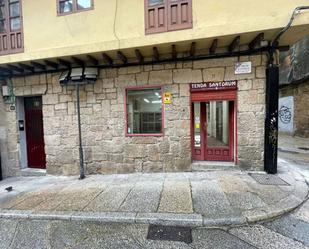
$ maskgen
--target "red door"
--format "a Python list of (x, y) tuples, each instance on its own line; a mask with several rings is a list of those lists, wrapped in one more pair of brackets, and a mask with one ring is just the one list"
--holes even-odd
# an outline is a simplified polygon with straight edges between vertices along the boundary
[(236, 91), (220, 91), (216, 92), (197, 92), (191, 94), (191, 101), (192, 105), (191, 114), (192, 115), (191, 119), (192, 155), (193, 160), (204, 161), (234, 161), (234, 156), (235, 116), (235, 109)]
[(37, 168), (46, 169), (46, 158), (44, 146), (43, 120), (42, 109), (42, 97), (30, 97), (24, 99), (25, 113), (25, 122), (26, 134), (27, 146), (28, 168)]

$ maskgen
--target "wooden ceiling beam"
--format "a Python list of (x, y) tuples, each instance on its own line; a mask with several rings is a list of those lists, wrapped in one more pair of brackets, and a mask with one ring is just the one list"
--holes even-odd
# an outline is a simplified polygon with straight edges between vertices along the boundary
[(250, 50), (254, 49), (258, 46), (259, 46), (262, 40), (264, 40), (264, 33), (259, 33), (249, 44), (249, 48)]
[(229, 52), (233, 52), (236, 48), (237, 47), (239, 46), (240, 42), (240, 36), (235, 37), (234, 39), (229, 46), (228, 49)]
[(46, 70), (46, 66), (43, 64), (37, 62), (31, 61), (31, 65), (35, 68), (37, 68), (44, 71)]
[(135, 53), (138, 60), (141, 65), (144, 61), (144, 57), (140, 51), (139, 49), (135, 49)]
[(44, 60), (44, 62), (46, 65), (55, 69), (58, 69), (59, 68), (59, 64), (48, 60)]
[(84, 61), (77, 57), (73, 56), (71, 57), (74, 62), (81, 67), (84, 67), (85, 65)]
[(99, 62), (97, 59), (90, 55), (87, 55), (88, 60), (94, 65), (96, 66), (100, 63)]
[(34, 67), (30, 66), (26, 64), (20, 63), (18, 63), (19, 67), (20, 67), (25, 70), (32, 72), (34, 72)]
[(7, 67), (12, 70), (17, 72), (22, 73), (24, 72), (24, 69), (21, 68), (14, 65), (8, 64)]
[(209, 54), (213, 55), (214, 53), (215, 55), (216, 51), (218, 44), (218, 39), (214, 39), (210, 48), (209, 49)]
[(117, 55), (120, 60), (121, 60), (123, 64), (127, 64), (127, 58), (121, 51), (117, 51)]
[(68, 68), (72, 67), (71, 66), (71, 62), (68, 61), (63, 59), (58, 59), (59, 64), (64, 66)]
[(0, 67), (0, 71), (5, 73), (12, 74), (12, 70), (8, 69), (9, 68)]
[(104, 53), (102, 54), (104, 61), (106, 61), (110, 66), (113, 65), (113, 60), (112, 59), (108, 54)]
[(192, 42), (191, 44), (190, 51), (190, 56), (193, 57), (195, 56), (196, 50), (196, 42)]
[(159, 52), (157, 48), (158, 47), (153, 47), (153, 60), (155, 61), (159, 61)]
[(176, 46), (174, 43), (172, 46), (172, 59), (175, 60), (177, 59), (177, 53)]

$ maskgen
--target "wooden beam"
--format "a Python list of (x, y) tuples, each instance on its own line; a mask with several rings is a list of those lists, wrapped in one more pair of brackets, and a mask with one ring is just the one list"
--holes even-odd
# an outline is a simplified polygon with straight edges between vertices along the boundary
[(87, 55), (88, 60), (94, 65), (98, 65), (99, 63), (99, 61), (97, 59), (90, 55)]
[(113, 65), (113, 61), (111, 57), (105, 53), (102, 54), (104, 60), (110, 65)]
[(172, 46), (172, 59), (175, 60), (177, 59), (177, 55), (176, 46), (174, 43)]
[(155, 61), (159, 61), (159, 52), (157, 48), (158, 47), (153, 47), (153, 60)]
[(216, 51), (218, 44), (218, 39), (214, 39), (210, 48), (209, 49), (209, 54), (215, 54), (216, 52)]
[(10, 64), (8, 64), (7, 67), (12, 70), (17, 72), (22, 73), (24, 72), (24, 69), (21, 68)]
[(239, 46), (240, 42), (240, 36), (235, 37), (234, 39), (229, 46), (228, 49), (229, 52), (232, 52), (237, 48), (235, 47)]
[(0, 67), (0, 71), (4, 72), (5, 73), (12, 74), (12, 70), (8, 69), (9, 68)]
[(126, 64), (127, 62), (127, 58), (121, 51), (117, 51), (117, 55), (120, 60), (121, 60), (123, 64)]
[(144, 61), (144, 57), (140, 51), (139, 49), (135, 49), (135, 53), (138, 60), (141, 65)]
[(31, 61), (31, 65), (34, 67), (44, 71), (46, 70), (46, 66), (43, 64), (37, 62)]
[(84, 67), (85, 65), (84, 60), (83, 62), (80, 58), (72, 56), (73, 57), (71, 57), (74, 62), (81, 67)]
[(191, 45), (190, 52), (190, 56), (193, 57), (195, 56), (196, 50), (196, 42), (192, 42)]
[(56, 63), (48, 60), (44, 60), (44, 62), (46, 65), (55, 69), (58, 69), (59, 67), (60, 66)]
[(59, 64), (64, 66), (68, 68), (72, 67), (71, 66), (71, 62), (68, 61), (63, 59), (58, 59)]
[(261, 41), (264, 40), (264, 33), (259, 33), (249, 44), (249, 49), (251, 50), (255, 48), (260, 45)]
[(18, 63), (19, 67), (20, 67), (25, 70), (32, 72), (34, 72), (34, 67), (21, 63)]

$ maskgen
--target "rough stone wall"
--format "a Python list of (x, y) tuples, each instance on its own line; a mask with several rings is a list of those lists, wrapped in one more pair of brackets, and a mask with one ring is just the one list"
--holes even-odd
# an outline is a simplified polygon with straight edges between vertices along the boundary
[(294, 96), (294, 121), (295, 135), (303, 137), (309, 137), (309, 80), (300, 84), (291, 84), (280, 89), (280, 97)]
[[(117, 173), (140, 172), (185, 171), (191, 170), (190, 107), (190, 98), (189, 83), (197, 83), (205, 81), (239, 80), (237, 129), (238, 143), (238, 154), (239, 164), (246, 168), (257, 169), (262, 169), (263, 154), (265, 85), (265, 73), (264, 60), (262, 56), (240, 57), (241, 62), (251, 60), (253, 65), (251, 74), (234, 76), (234, 65), (238, 58), (216, 59), (130, 67), (100, 70), (99, 80), (94, 84), (81, 87), (81, 115), (86, 167), (87, 173)], [(45, 148), (47, 159), (47, 172), (53, 174), (78, 174), (78, 136), (76, 110), (76, 94), (74, 86), (61, 87), (58, 82), (59, 73), (44, 75), (13, 79), (14, 89), (16, 96), (43, 95), (43, 113)], [(131, 86), (142, 86), (163, 85), (164, 91), (173, 93), (173, 103), (164, 107), (164, 137), (125, 137), (125, 118), (124, 107), (125, 88)], [(12, 119), (10, 123), (17, 122)]]

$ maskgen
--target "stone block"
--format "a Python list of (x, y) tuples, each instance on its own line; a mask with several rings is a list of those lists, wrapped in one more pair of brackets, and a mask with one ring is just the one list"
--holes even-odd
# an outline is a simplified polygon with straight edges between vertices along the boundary
[(67, 103), (59, 103), (61, 104), (56, 104), (55, 106), (55, 110), (66, 110), (68, 106)]
[(196, 83), (201, 82), (203, 81), (202, 77), (202, 73), (201, 70), (183, 69), (176, 69), (174, 70), (173, 71), (173, 82), (176, 83)]
[(130, 86), (136, 86), (136, 79), (135, 74), (131, 74), (129, 75), (118, 75), (120, 76), (115, 79), (115, 86), (117, 87), (124, 88)]
[(193, 69), (201, 69), (219, 67), (229, 67), (234, 66), (237, 61), (237, 57), (228, 57), (230, 58), (215, 59), (201, 60), (193, 61)]
[(142, 73), (136, 74), (136, 77), (137, 85), (147, 85), (149, 80), (149, 72), (140, 72)]
[(151, 71), (149, 75), (149, 82), (147, 82), (151, 85), (157, 85), (155, 84), (162, 85), (171, 84), (173, 83), (172, 74), (172, 70), (162, 70), (160, 71)]
[(260, 66), (256, 68), (256, 78), (265, 78), (266, 76), (266, 67), (264, 66)]
[(185, 97), (183, 96), (187, 97), (190, 96), (190, 85), (188, 84), (180, 84), (179, 87), (179, 91), (180, 97)]
[(48, 95), (43, 95), (43, 105), (54, 104), (58, 104), (59, 100), (59, 98), (57, 94), (46, 94)]
[(162, 172), (163, 170), (163, 163), (161, 162), (144, 162), (143, 165), (143, 172)]
[(12, 79), (12, 83), (14, 87), (20, 87), (25, 85), (25, 77), (13, 77)]
[(30, 85), (28, 86), (33, 85), (39, 85), (40, 83), (40, 76), (38, 75), (32, 75), (30, 76), (26, 76), (25, 79), (25, 85)]
[(222, 81), (224, 80), (225, 70), (225, 68), (208, 68), (203, 70), (203, 81), (205, 82)]
[(238, 81), (238, 90), (240, 91), (244, 91), (251, 90), (252, 88), (252, 80), (242, 80)]

